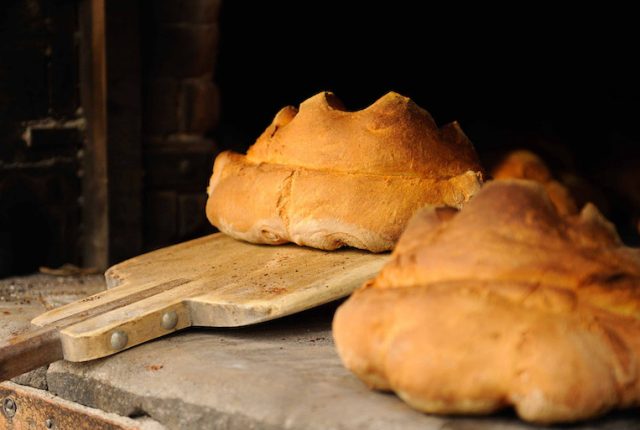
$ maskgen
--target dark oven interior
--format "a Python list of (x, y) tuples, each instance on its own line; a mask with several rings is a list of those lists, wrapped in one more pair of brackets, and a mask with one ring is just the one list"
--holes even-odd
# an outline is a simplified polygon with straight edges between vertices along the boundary
[[(246, 150), (282, 106), (296, 104), (322, 89), (334, 91), (350, 109), (361, 109), (391, 89), (408, 96), (427, 109), (439, 124), (458, 119), (488, 168), (514, 147), (531, 149), (547, 162), (556, 177), (568, 186), (581, 204), (592, 200), (614, 222), (627, 244), (637, 244), (640, 201), (639, 113), (640, 89), (632, 57), (637, 47), (620, 13), (610, 19), (617, 29), (606, 33), (575, 17), (550, 10), (532, 10), (525, 13), (435, 9), (427, 16), (420, 8), (391, 3), (348, 11), (340, 2), (323, 2), (307, 5), (264, 2), (201, 0), (5, 0), (0, 3), (0, 276), (32, 272), (42, 266), (56, 267), (68, 263), (100, 269), (135, 254), (213, 232), (204, 216), (205, 191), (215, 153), (223, 149)], [(606, 13), (598, 11), (599, 20), (610, 20)]]

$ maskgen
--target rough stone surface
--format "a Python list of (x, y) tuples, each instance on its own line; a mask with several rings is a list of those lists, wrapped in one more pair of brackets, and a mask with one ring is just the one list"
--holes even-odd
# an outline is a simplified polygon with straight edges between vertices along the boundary
[[(57, 362), (50, 367), (48, 373), (49, 390), (65, 398), (122, 415), (145, 414), (172, 429), (335, 429), (520, 430), (537, 428), (522, 423), (511, 412), (488, 418), (453, 418), (428, 416), (411, 409), (393, 395), (370, 391), (342, 366), (334, 350), (330, 329), (334, 306), (326, 306), (320, 309), (258, 326), (238, 329), (209, 329), (193, 330), (140, 346), (112, 357), (89, 363)], [(571, 428), (583, 430), (623, 430), (638, 429), (638, 423), (632, 414), (617, 413), (601, 421), (578, 425)]]
[(31, 319), (43, 312), (98, 292), (106, 288), (105, 282), (102, 275), (79, 276), (55, 276), (39, 274), (29, 276), (0, 279), (0, 337), (8, 337), (20, 333), (29, 327)]
[(173, 79), (166, 78), (160, 79), (147, 80), (144, 90), (144, 106), (143, 125), (145, 133), (155, 135), (161, 135), (174, 132), (178, 130), (178, 126), (180, 105), (180, 81)]
[[(0, 338), (6, 338), (25, 331), (29, 328), (31, 319), (52, 308), (77, 300), (105, 289), (105, 283), (102, 275), (80, 276), (53, 276), (42, 274), (31, 275), (31, 276), (0, 279)], [(48, 365), (16, 377), (11, 381), (43, 390), (47, 390), (46, 374)]]
[(220, 97), (218, 88), (211, 80), (205, 79), (190, 79), (184, 81), (182, 89), (180, 125), (180, 131), (195, 133), (204, 133), (215, 128), (219, 118), (220, 106)]
[(39, 368), (21, 375), (17, 377), (12, 379), (12, 382), (22, 385), (28, 386), (39, 389), (43, 390), (47, 390), (47, 381), (46, 379), (48, 366), (43, 366)]
[(220, 97), (218, 87), (208, 78), (194, 78), (181, 80), (169, 78), (159, 78), (148, 81), (145, 87), (144, 107), (145, 111), (143, 119), (144, 132), (150, 135), (163, 136), (177, 132), (196, 134), (203, 134), (215, 128), (219, 119)]
[(177, 215), (177, 192), (170, 190), (168, 191), (156, 191), (146, 193), (145, 198), (144, 213), (145, 219), (144, 226), (145, 242), (148, 246), (155, 247), (161, 246), (161, 244), (170, 242), (175, 240), (177, 236), (177, 227), (176, 223)]
[[(217, 125), (220, 117), (220, 92), (213, 80), (218, 49), (220, 0), (144, 0), (143, 7), (146, 12), (142, 17), (143, 73), (146, 84), (143, 89), (144, 110), (143, 115), (143, 165), (145, 172), (145, 194), (153, 196), (145, 202), (143, 223), (145, 227), (144, 249), (149, 250), (183, 241), (216, 231), (206, 220), (202, 207), (191, 204), (204, 195), (204, 184), (208, 183), (215, 154), (215, 143), (208, 138)], [(173, 211), (153, 210), (168, 196), (165, 192), (172, 192), (178, 196), (169, 200)], [(191, 197), (201, 195), (195, 200)]]
[(178, 196), (178, 221), (177, 229), (179, 237), (187, 237), (192, 236), (198, 231), (209, 225), (208, 223), (205, 212), (206, 211), (200, 210), (206, 206), (207, 195), (204, 190), (200, 193), (195, 193), (183, 194)]
[[(147, 186), (156, 190), (174, 190), (178, 189), (182, 192), (187, 191), (194, 183), (207, 184), (210, 176), (214, 157), (215, 145), (214, 141), (199, 136), (180, 134), (171, 136), (164, 139), (148, 139), (143, 160), (146, 173), (145, 179)], [(204, 191), (205, 186), (197, 187), (197, 191)]]
[[(636, 411), (613, 413), (598, 421), (562, 427), (536, 427), (522, 423), (510, 412), (484, 418), (461, 418), (428, 416), (412, 410), (393, 395), (370, 391), (342, 366), (334, 350), (330, 329), (331, 319), (335, 308), (335, 304), (256, 326), (236, 329), (195, 329), (145, 344), (111, 357), (87, 363), (56, 362), (49, 367), (44, 381), (44, 367), (17, 378), (16, 382), (33, 386), (48, 386), (49, 391), (65, 399), (134, 419), (145, 429), (266, 429), (346, 429), (499, 430), (563, 429), (580, 430), (639, 430), (640, 422)], [(58, 305), (104, 289), (102, 276), (76, 278), (35, 275), (29, 277), (0, 280), (0, 324), (0, 336), (7, 336), (28, 326), (30, 319), (54, 304)]]
[(218, 24), (169, 24), (159, 26), (156, 30), (156, 37), (149, 47), (150, 67), (149, 71), (152, 76), (159, 77), (184, 78), (198, 78), (206, 76), (211, 77), (214, 69), (218, 42)]

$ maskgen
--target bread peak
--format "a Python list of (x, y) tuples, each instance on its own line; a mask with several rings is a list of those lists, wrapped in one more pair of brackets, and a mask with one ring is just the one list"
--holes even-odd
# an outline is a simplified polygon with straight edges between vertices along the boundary
[(373, 388), (395, 391), (402, 399), (420, 411), (445, 414), (485, 414), (512, 405), (523, 420), (542, 423), (565, 422), (593, 418), (609, 410), (640, 405), (640, 249), (625, 247), (612, 225), (589, 203), (577, 214), (561, 214), (542, 185), (528, 180), (496, 180), (486, 184), (460, 212), (447, 208), (424, 208), (413, 217), (396, 246), (391, 260), (376, 278), (354, 293), (337, 311), (333, 323), (336, 346), (344, 364)]
[(329, 170), (347, 173), (360, 173), (382, 175), (415, 176), (433, 179), (447, 179), (470, 171), (482, 171), (480, 164), (472, 144), (455, 121), (439, 129), (428, 112), (421, 108), (410, 99), (394, 92), (389, 92), (367, 108), (352, 112), (346, 110), (340, 100), (332, 92), (322, 92), (301, 103), (298, 109), (289, 105), (278, 112), (273, 121), (247, 153), (248, 161), (256, 163), (270, 163), (292, 165), (317, 170)]
[(347, 246), (378, 252), (392, 249), (410, 217), (420, 208), (426, 205), (461, 207), (481, 188), (482, 171), (472, 145), (456, 123), (438, 129), (430, 115), (407, 98), (390, 92), (368, 108), (349, 113), (332, 93), (323, 92), (303, 102), (298, 109), (290, 106), (279, 110), (272, 123), (249, 150), (246, 156), (228, 151), (217, 156), (208, 191), (207, 214), (209, 221), (226, 234), (250, 242), (277, 245), (289, 242), (326, 250)]

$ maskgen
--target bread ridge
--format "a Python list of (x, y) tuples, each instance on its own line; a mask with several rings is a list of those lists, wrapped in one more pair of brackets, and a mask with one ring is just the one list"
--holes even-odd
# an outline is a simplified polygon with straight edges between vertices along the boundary
[[(481, 186), (481, 173), (471, 171), (447, 180), (427, 179), (423, 178), (328, 172), (268, 163), (254, 164), (238, 154), (227, 152), (218, 156), (209, 188), (210, 197), (206, 208), (207, 216), (222, 232), (239, 239), (256, 243), (277, 245), (288, 242), (328, 250), (349, 246), (381, 253), (392, 248), (403, 230), (407, 219), (425, 204), (444, 204), (460, 208)], [(254, 184), (262, 184), (258, 197), (254, 191)], [(401, 201), (393, 201), (398, 194), (403, 196)], [(339, 194), (334, 191), (341, 188)]]
[(456, 123), (438, 129), (429, 114), (407, 98), (391, 91), (368, 108), (354, 112), (346, 112), (332, 93), (322, 92), (302, 103), (299, 110), (290, 106), (281, 109), (271, 124), (248, 151), (246, 156), (228, 151), (222, 152), (216, 159), (209, 185), (206, 212), (209, 221), (223, 232), (233, 237), (250, 242), (276, 245), (288, 242), (328, 250), (349, 246), (376, 252), (391, 250), (412, 214), (426, 204), (448, 205), (460, 208), (482, 185), (483, 173), (473, 146)]
[(529, 150), (519, 149), (510, 152), (506, 154), (499, 164), (492, 169), (491, 174), (494, 179), (527, 179), (535, 181), (543, 185), (559, 213), (563, 215), (578, 213), (578, 207), (568, 188), (558, 181), (554, 179), (549, 168), (539, 156)]
[[(346, 111), (332, 92), (322, 92), (301, 103), (299, 110), (291, 106), (283, 108), (247, 153), (247, 159), (255, 163), (268, 163), (293, 165), (310, 169), (379, 174), (430, 177), (448, 178), (461, 174), (468, 170), (483, 171), (473, 146), (456, 121), (439, 129), (427, 111), (421, 108), (410, 99), (391, 91), (366, 108), (353, 112)], [(312, 144), (290, 145), (291, 141), (312, 142)]]
[(556, 207), (541, 184), (525, 180), (513, 179), (488, 182), (461, 211), (430, 207), (422, 209), (411, 220), (393, 252), (391, 260), (376, 277), (352, 295), (337, 311), (332, 326), (337, 349), (345, 366), (374, 388), (394, 391), (414, 408), (431, 413), (454, 414), (486, 414), (512, 405), (523, 420), (539, 423), (569, 422), (596, 417), (612, 409), (640, 406), (640, 249), (625, 247), (613, 226), (593, 205), (587, 205), (576, 215), (564, 213)]

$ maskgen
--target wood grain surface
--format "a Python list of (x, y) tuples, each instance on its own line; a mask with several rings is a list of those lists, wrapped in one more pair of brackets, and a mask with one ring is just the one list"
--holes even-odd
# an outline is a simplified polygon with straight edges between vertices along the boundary
[[(106, 356), (189, 326), (232, 327), (258, 323), (294, 313), (346, 296), (378, 272), (388, 258), (388, 254), (377, 254), (351, 249), (330, 252), (290, 245), (280, 246), (262, 246), (240, 242), (218, 233), (139, 256), (112, 267), (105, 274), (110, 289), (79, 301), (48, 312), (34, 319), (33, 323), (40, 327), (59, 326), (64, 358), (71, 361), (84, 361)], [(173, 316), (175, 326), (162, 325), (163, 319)], [(114, 347), (112, 341), (119, 338), (121, 346)]]

